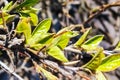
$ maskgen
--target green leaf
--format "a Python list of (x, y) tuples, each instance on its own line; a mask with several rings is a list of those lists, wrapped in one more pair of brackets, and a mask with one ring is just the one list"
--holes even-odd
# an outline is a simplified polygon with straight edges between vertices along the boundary
[(26, 14), (33, 13), (37, 13), (38, 10), (40, 10), (32, 7), (29, 7), (24, 10), (20, 10), (20, 13), (25, 13)]
[(14, 20), (15, 16), (16, 15), (8, 15), (10, 16), (6, 17), (5, 18), (6, 23), (8, 23)]
[(61, 34), (61, 38), (57, 44), (57, 46), (58, 46), (62, 49), (63, 49), (68, 45), (70, 38), (74, 37), (78, 35), (78, 32), (74, 31), (69, 31), (67, 32), (62, 35)]
[(120, 41), (119, 41), (115, 49), (116, 50), (120, 50)]
[(88, 35), (91, 29), (90, 27), (79, 39), (74, 45), (74, 46), (81, 47), (81, 46), (84, 42)]
[(34, 50), (39, 50), (45, 46), (47, 46), (51, 43), (53, 34), (49, 34), (51, 35), (46, 35), (46, 37), (45, 37), (38, 42), (40, 43), (34, 44), (30, 44), (30, 47), (36, 49)]
[[(7, 16), (5, 13), (4, 17), (3, 17), (5, 22), (8, 23), (13, 20), (14, 20), (15, 16), (16, 15), (11, 15), (7, 14)], [(0, 17), (0, 25), (4, 24), (3, 23), (3, 20), (1, 16)]]
[(43, 73), (47, 79), (48, 80), (58, 80), (58, 78), (52, 74), (52, 73), (47, 71), (38, 65), (39, 64), (34, 63), (36, 71), (39, 73)]
[(36, 50), (39, 50), (44, 47), (44, 44), (41, 44), (37, 43), (39, 44), (34, 44), (30, 45), (30, 48), (32, 48)]
[(24, 2), (23, 2), (19, 5), (16, 7), (16, 9), (24, 7), (28, 7), (33, 6), (39, 2), (41, 0), (24, 0)]
[(86, 64), (81, 67), (87, 68), (93, 71), (94, 71), (98, 68), (101, 63), (102, 60), (105, 56), (103, 52), (103, 49), (101, 47), (98, 51), (90, 61)]
[(68, 62), (67, 58), (65, 57), (63, 52), (56, 46), (49, 48), (47, 51), (48, 54), (54, 58), (56, 58), (56, 59), (61, 61), (64, 62)]
[(36, 26), (38, 23), (38, 18), (36, 14), (37, 13), (29, 13), (29, 14), (31, 18), (31, 22), (33, 26)]
[(32, 26), (37, 26), (38, 22), (38, 18), (37, 13), (38, 9), (36, 9), (29, 7), (31, 8), (28, 8), (25, 10), (20, 11), (20, 15), (23, 17), (30, 17), (31, 18), (31, 22)]
[(51, 38), (51, 42), (49, 43), (48, 48), (50, 48), (56, 46), (57, 46), (58, 42), (60, 41), (62, 37), (60, 36), (59, 36), (55, 38), (53, 37)]
[(69, 38), (67, 38), (63, 36), (62, 37), (58, 43), (57, 42), (57, 46), (61, 48), (62, 50), (67, 46), (69, 42)]
[(29, 18), (22, 18), (19, 22), (17, 26), (16, 31), (19, 33), (24, 33), (26, 40), (26, 44), (28, 41), (31, 37), (31, 27), (30, 23)]
[(34, 30), (32, 34), (31, 40), (30, 38), (28, 45), (29, 44), (34, 44), (39, 43), (40, 40), (49, 35), (48, 33), (47, 33), (50, 28), (51, 24), (51, 19), (46, 19), (42, 21), (38, 24), (38, 25)]
[(51, 24), (51, 19), (46, 19), (42, 21), (41, 21), (35, 29), (32, 34), (33, 37), (35, 34), (38, 34), (42, 32), (43, 33), (47, 33), (50, 28)]
[(49, 35), (50, 36), (52, 35), (49, 33), (39, 33), (41, 34), (36, 34), (36, 35), (31, 37), (28, 41), (29, 46), (30, 45), (35, 44), (37, 44), (41, 42), (41, 43), (45, 41), (42, 41), (45, 39), (46, 41), (45, 37), (46, 39), (48, 37), (49, 39)]
[(120, 54), (115, 54), (111, 55), (103, 59), (101, 64), (100, 65), (97, 69), (99, 71), (106, 72), (114, 70), (119, 67), (120, 67)]
[(81, 47), (84, 49), (88, 50), (92, 50), (96, 49), (99, 44), (102, 40), (104, 36), (102, 35), (97, 35), (91, 38), (85, 42), (83, 43)]
[(6, 10), (6, 11), (10, 9), (12, 7), (13, 3), (13, 1), (10, 2), (6, 5), (5, 6), (2, 10)]
[(43, 44), (47, 44), (51, 43), (52, 39), (53, 41), (54, 32), (53, 34), (51, 33), (52, 34), (48, 33), (48, 35), (40, 40), (39, 43)]
[(107, 80), (104, 75), (101, 71), (97, 71), (96, 74), (96, 76), (97, 80)]

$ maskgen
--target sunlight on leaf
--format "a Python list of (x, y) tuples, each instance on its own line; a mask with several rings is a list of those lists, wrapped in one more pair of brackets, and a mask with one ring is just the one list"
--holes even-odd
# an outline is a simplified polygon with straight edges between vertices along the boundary
[(62, 35), (61, 34), (61, 38), (57, 44), (57, 46), (61, 48), (62, 49), (63, 49), (68, 45), (70, 38), (74, 37), (78, 35), (78, 32), (73, 31), (69, 31), (67, 32)]
[(13, 1), (10, 2), (6, 5), (5, 6), (2, 10), (6, 10), (6, 11), (10, 9), (12, 7), (13, 3)]
[(45, 38), (49, 37), (48, 38), (49, 41), (50, 36), (49, 38), (50, 35), (51, 37), (51, 34), (49, 33), (39, 33), (34, 36), (32, 36), (28, 41), (29, 46), (30, 45), (40, 43), (44, 42), (43, 40), (46, 40), (45, 43), (47, 40)]
[(31, 18), (31, 22), (33, 26), (36, 26), (38, 23), (38, 18), (36, 14), (37, 13), (29, 13), (29, 14)]
[(48, 46), (52, 40), (52, 36), (55, 34), (49, 34), (51, 35), (47, 35), (38, 42), (40, 43), (35, 44), (31, 44), (30, 47), (36, 49), (34, 50), (39, 50), (45, 46)]
[(48, 35), (43, 38), (38, 42), (42, 44), (47, 44), (51, 43), (51, 42), (53, 39), (54, 33), (48, 33)]
[(90, 27), (79, 39), (74, 45), (74, 46), (81, 47), (82, 43), (84, 43), (84, 42), (86, 39), (91, 29)]
[(22, 10), (20, 11), (20, 15), (24, 17), (30, 17), (31, 18), (31, 22), (32, 26), (37, 26), (38, 22), (38, 18), (37, 11), (39, 10), (31, 7), (29, 8), (28, 8), (24, 10)]
[(34, 62), (35, 68), (38, 73), (43, 73), (47, 79), (48, 80), (57, 80), (59, 79), (50, 72), (44, 69), (38, 65), (38, 64)]
[(51, 34), (47, 33), (50, 28), (51, 24), (51, 19), (46, 19), (42, 21), (38, 24), (38, 27), (37, 25), (32, 34), (32, 36), (29, 40), (28, 44), (31, 45), (31, 44), (35, 44), (40, 43), (38, 42), (47, 36)]
[(85, 42), (83, 43), (81, 47), (84, 49), (88, 50), (92, 50), (96, 49), (99, 44), (102, 40), (104, 36), (102, 35), (97, 35), (91, 38)]
[(17, 26), (16, 31), (19, 33), (24, 33), (26, 40), (26, 44), (31, 36), (31, 27), (29, 18), (22, 18), (19, 22)]
[(34, 30), (32, 34), (33, 37), (34, 35), (42, 32), (43, 33), (47, 33), (50, 28), (51, 24), (51, 19), (44, 19), (44, 20), (40, 22)]
[(103, 52), (103, 49), (101, 47), (98, 51), (90, 61), (81, 67), (87, 68), (94, 71), (98, 68), (101, 63), (102, 60), (105, 56)]
[(47, 51), (48, 54), (53, 57), (57, 59), (58, 60), (62, 61), (63, 62), (68, 62), (68, 61), (63, 52), (56, 46), (52, 47), (48, 50)]
[(98, 70), (104, 72), (106, 72), (114, 70), (119, 67), (120, 67), (120, 54), (114, 54), (112, 55), (111, 55), (103, 59), (101, 64), (100, 65), (97, 69)]
[(28, 8), (24, 10), (20, 10), (20, 13), (24, 13), (27, 14), (32, 13), (36, 13), (37, 16), (37, 11), (40, 10), (32, 7), (26, 7)]
[[(3, 17), (5, 22), (8, 23), (13, 20), (14, 20), (15, 16), (16, 15), (10, 15), (4, 12), (3, 11), (3, 16), (5, 17)], [(0, 14), (0, 25), (4, 24), (3, 23), (3, 20)]]
[(101, 71), (96, 71), (96, 76), (97, 80), (107, 80), (104, 75)]
[(34, 44), (30, 45), (30, 48), (32, 48), (36, 50), (39, 50), (44, 47), (44, 44)]

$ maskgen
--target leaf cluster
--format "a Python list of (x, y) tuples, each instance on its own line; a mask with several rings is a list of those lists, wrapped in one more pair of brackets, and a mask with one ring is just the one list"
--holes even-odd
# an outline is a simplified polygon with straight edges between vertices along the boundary
[[(15, 37), (7, 36), (9, 34), (11, 35), (10, 31), (6, 31), (7, 33), (7, 35), (5, 36), (10, 38), (8, 39), (6, 38), (8, 42), (6, 43), (8, 44), (3, 44), (2, 47), (5, 48), (9, 49), (14, 52), (11, 48), (16, 45), (21, 45), (23, 42), (23, 48), (25, 48), (24, 54), (26, 51), (30, 51), (32, 53), (29, 53), (30, 57), (30, 61), (31, 59), (33, 63), (37, 73), (43, 73), (45, 77), (49, 80), (58, 80), (58, 77), (54, 75), (49, 71), (46, 68), (43, 64), (47, 66), (49, 65), (44, 63), (44, 61), (50, 59), (47, 57), (52, 57), (54, 62), (58, 64), (58, 60), (61, 64), (63, 66), (65, 66), (66, 63), (70, 64), (72, 62), (70, 61), (69, 61), (67, 56), (65, 56), (64, 48), (65, 50), (65, 48), (70, 46), (69, 43), (71, 39), (72, 38), (77, 36), (78, 34), (79, 36), (79, 32), (70, 27), (69, 26), (62, 29), (56, 33), (51, 33), (49, 32), (51, 25), (52, 20), (48, 18), (49, 19), (45, 19), (39, 22), (39, 20), (37, 14), (36, 15), (37, 11), (35, 8), (31, 7), (36, 4), (39, 0), (25, 0), (20, 4), (11, 2), (7, 5), (1, 9), (0, 22), (1, 28), (5, 30), (9, 28), (9, 26), (6, 26), (6, 24), (12, 22), (15, 17), (18, 14), (11, 14), (9, 13), (13, 10), (19, 14), (20, 19), (16, 26), (16, 27), (14, 30), (17, 35), (13, 36)], [(95, 36), (88, 39), (88, 36), (92, 28), (88, 28), (78, 40), (73, 44), (72, 43), (72, 48), (81, 51), (81, 57), (82, 55), (82, 51), (84, 51), (87, 53), (91, 52), (90, 53), (90, 54), (92, 57), (92, 58), (89, 62), (84, 65), (80, 66), (76, 66), (84, 69), (88, 68), (87, 69), (91, 70), (91, 72), (95, 74), (97, 79), (100, 80), (106, 80), (102, 72), (106, 72), (114, 70), (119, 67), (120, 63), (120, 55), (119, 53), (106, 56), (104, 51), (106, 51), (100, 46), (99, 45), (102, 40), (103, 40), (104, 36), (105, 35), (95, 35)], [(10, 43), (11, 39), (14, 42), (15, 39), (19, 40), (17, 34), (18, 35), (20, 35), (20, 39), (24, 39), (23, 40), (22, 42), (14, 43), (15, 44)], [(37, 64), (40, 62), (37, 62), (33, 59), (32, 58), (31, 54), (33, 54), (38, 57), (41, 64)], [(114, 50), (119, 50), (120, 44), (119, 42), (118, 45)], [(42, 56), (41, 55), (41, 54), (45, 55), (44, 57)], [(34, 27), (34, 30), (31, 29)], [(57, 61), (54, 61), (54, 59), (57, 60)], [(6, 45), (8, 46), (10, 47), (6, 47)], [(74, 63), (72, 64), (77, 64), (75, 63)]]

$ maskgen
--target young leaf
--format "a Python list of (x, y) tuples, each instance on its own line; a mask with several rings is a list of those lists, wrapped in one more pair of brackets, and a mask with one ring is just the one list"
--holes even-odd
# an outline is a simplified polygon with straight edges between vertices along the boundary
[(90, 27), (79, 39), (74, 45), (74, 46), (79, 47), (81, 47), (82, 43), (84, 43), (84, 42), (87, 37), (87, 36), (89, 33), (91, 29)]
[(70, 38), (68, 38), (64, 36), (62, 36), (60, 40), (57, 44), (57, 46), (61, 48), (62, 50), (68, 45), (69, 41)]
[(96, 71), (96, 76), (97, 80), (107, 80), (104, 75), (101, 71)]
[(103, 49), (100, 48), (99, 50), (91, 60), (86, 64), (82, 66), (82, 67), (90, 69), (90, 70), (95, 71), (97, 69), (101, 62), (103, 57), (104, 57)]
[(32, 34), (33, 37), (34, 35), (42, 32), (43, 33), (47, 33), (50, 28), (51, 24), (51, 19), (46, 19), (42, 21), (41, 21), (34, 30)]
[(6, 23), (8, 23), (14, 20), (15, 16), (16, 15), (8, 15), (10, 16), (6, 17), (5, 18)]
[(115, 54), (111, 55), (103, 59), (101, 64), (100, 65), (97, 69), (99, 71), (106, 72), (111, 71), (119, 67), (120, 67), (120, 54)]
[(51, 56), (63, 62), (68, 62), (67, 58), (65, 57), (63, 52), (56, 46), (52, 47), (49, 47), (51, 48), (47, 50), (47, 53)]
[(36, 14), (37, 13), (29, 13), (29, 14), (31, 18), (31, 22), (33, 26), (36, 26), (38, 23), (38, 18)]
[(2, 10), (6, 10), (6, 11), (10, 9), (13, 4), (13, 1), (10, 2), (6, 5), (5, 6)]
[[(44, 41), (43, 40), (48, 37), (49, 38), (49, 36), (51, 36), (51, 34), (50, 33), (40, 33), (40, 34), (36, 34), (35, 36), (33, 36), (28, 40), (28, 43), (29, 45), (36, 44)], [(41, 34), (41, 35), (40, 35)], [(47, 41), (47, 40), (46, 41)]]
[(70, 38), (74, 37), (78, 35), (78, 32), (73, 31), (69, 31), (67, 32), (62, 35), (61, 34), (61, 38), (57, 44), (57, 46), (61, 48), (62, 49), (63, 49), (68, 45)]
[(39, 43), (39, 41), (48, 35), (50, 34), (47, 33), (51, 25), (51, 19), (46, 19), (42, 21), (41, 21), (35, 29), (32, 34), (32, 35), (31, 39), (30, 39), (28, 44), (34, 44)]
[(39, 0), (24, 0), (24, 2), (23, 2), (19, 5), (15, 8), (17, 9), (25, 7), (28, 7), (33, 6), (39, 2)]
[(58, 78), (51, 73), (47, 71), (41, 67), (36, 63), (34, 61), (35, 68), (38, 73), (43, 73), (47, 79), (48, 80), (58, 80)]
[(26, 17), (30, 17), (31, 19), (31, 23), (33, 26), (37, 26), (38, 22), (38, 17), (36, 13), (37, 13), (38, 9), (33, 8), (29, 7), (31, 8), (28, 8), (25, 10), (20, 11), (20, 15)]
[(20, 13), (25, 13), (26, 14), (33, 13), (37, 13), (38, 10), (40, 10), (32, 7), (28, 7), (24, 10), (20, 10)]
[(34, 50), (39, 50), (45, 46), (49, 45), (52, 40), (52, 38), (53, 34), (49, 34), (51, 35), (48, 35), (39, 41), (39, 43), (35, 44), (30, 44), (30, 47), (36, 49)]
[(44, 47), (44, 44), (41, 44), (37, 43), (39, 44), (34, 44), (30, 45), (30, 48), (32, 48), (36, 50), (39, 50)]
[(102, 40), (104, 36), (102, 35), (97, 35), (93, 37), (88, 40), (81, 45), (83, 46), (80, 46), (84, 49), (89, 50), (97, 49), (96, 48)]
[[(8, 23), (13, 20), (14, 20), (15, 16), (16, 15), (10, 15), (5, 13), (5, 16), (3, 12), (4, 17), (3, 17), (5, 22)], [(3, 20), (1, 16), (0, 17), (0, 25), (4, 24), (3, 23)]]
[(19, 33), (24, 33), (26, 40), (26, 44), (28, 41), (31, 37), (31, 28), (29, 20), (29, 18), (22, 18), (19, 22), (17, 26), (16, 31)]

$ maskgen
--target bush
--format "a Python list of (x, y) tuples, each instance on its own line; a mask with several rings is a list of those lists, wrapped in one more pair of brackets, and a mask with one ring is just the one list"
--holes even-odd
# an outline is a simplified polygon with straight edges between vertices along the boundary
[[(120, 55), (118, 51), (120, 46), (120, 42), (112, 51), (105, 51), (103, 47), (99, 45), (102, 41), (104, 37), (104, 35), (94, 35), (93, 37), (89, 37), (90, 32), (92, 29), (92, 27), (86, 28), (89, 22), (98, 15), (105, 10), (113, 6), (117, 6), (120, 5), (120, 1), (115, 2), (110, 4), (106, 4), (101, 7), (97, 8), (94, 9), (90, 15), (90, 17), (85, 21), (81, 24), (70, 25), (70, 26), (63, 28), (57, 32), (53, 32), (50, 30), (52, 19), (48, 18), (43, 20), (39, 22), (37, 11), (39, 10), (32, 7), (33, 6), (39, 2), (39, 0), (26, 0), (22, 2), (18, 0), (15, 3), (11, 1), (11, 2), (6, 5), (2, 8), (1, 9), (0, 16), (1, 14), (0, 21), (0, 44), (1, 58), (0, 65), (1, 65), (3, 69), (5, 69), (12, 74), (17, 78), (21, 80), (25, 79), (25, 77), (26, 73), (30, 80), (33, 78), (37, 80), (38, 74), (36, 73), (39, 73), (39, 79), (47, 80), (45, 79), (51, 80), (66, 79), (64, 80), (71, 79), (77, 79), (83, 78), (87, 80), (95, 79), (100, 80), (106, 80), (106, 77), (102, 73), (112, 71), (119, 67), (120, 63)], [(15, 71), (6, 66), (5, 61), (7, 61), (11, 63), (7, 65), (12, 65), (15, 70)], [(73, 39), (80, 37), (78, 40), (73, 43)], [(32, 76), (34, 77), (29, 77), (29, 73)], [(83, 33), (81, 36), (78, 34), (80, 34)], [(35, 68), (35, 73), (33, 68)], [(35, 75), (31, 74), (34, 73)], [(115, 54), (112, 53), (117, 53)]]

